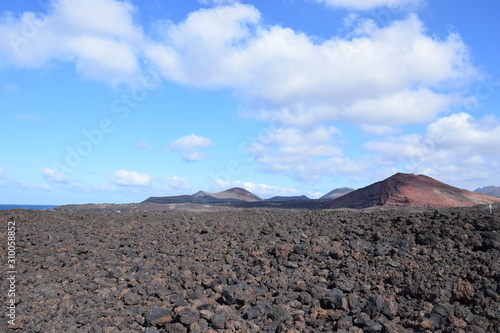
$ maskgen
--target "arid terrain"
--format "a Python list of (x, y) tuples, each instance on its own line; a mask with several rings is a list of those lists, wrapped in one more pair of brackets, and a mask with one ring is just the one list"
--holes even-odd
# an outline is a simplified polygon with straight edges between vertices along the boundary
[[(7, 239), (7, 221), (16, 221), (16, 258), (17, 262), (16, 301), (16, 326), (8, 328), (16, 332), (336, 332), (500, 332), (500, 204), (493, 204), (493, 215), (489, 214), (488, 206), (447, 209), (423, 209), (403, 208), (356, 210), (321, 210), (305, 211), (229, 208), (218, 211), (153, 212), (137, 211), (123, 213), (83, 211), (38, 211), (22, 210), (0, 211), (1, 237)], [(5, 305), (7, 281), (3, 279), (1, 302)], [(6, 241), (1, 241), (2, 253), (6, 253)]]
[(398, 173), (388, 178), (357, 190), (345, 187), (332, 190), (319, 199), (311, 200), (305, 196), (285, 197), (275, 197), (265, 200), (259, 197), (245, 189), (236, 187), (217, 193), (212, 193), (200, 191), (192, 195), (184, 195), (160, 197), (151, 197), (139, 203), (121, 204), (102, 204), (68, 205), (57, 208), (64, 210), (86, 210), (106, 212), (117, 211), (121, 212), (142, 210), (147, 211), (211, 211), (230, 210), (236, 208), (265, 208), (306, 209), (310, 210), (334, 208), (350, 208), (361, 209), (373, 207), (432, 207), (436, 208), (469, 207), (500, 202), (500, 198), (481, 193), (461, 189), (441, 182), (427, 176), (402, 173)]

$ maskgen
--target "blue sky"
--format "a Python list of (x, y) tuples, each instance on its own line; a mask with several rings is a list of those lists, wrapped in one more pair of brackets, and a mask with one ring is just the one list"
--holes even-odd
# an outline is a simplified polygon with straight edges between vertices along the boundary
[(0, 14), (0, 203), (57, 204), (100, 202), (139, 202), (150, 196), (188, 194), (201, 190), (217, 192), (237, 185), (265, 198), (277, 195), (302, 195), (316, 198), (339, 186), (362, 187), (398, 172), (422, 173), (458, 187), (473, 190), (479, 186), (500, 185), (500, 69), (497, 62), (500, 57), (500, 5), (496, 1), (354, 0), (288, 0), (270, 1), (194, 0), (187, 1), (45, 0), (1, 3)]

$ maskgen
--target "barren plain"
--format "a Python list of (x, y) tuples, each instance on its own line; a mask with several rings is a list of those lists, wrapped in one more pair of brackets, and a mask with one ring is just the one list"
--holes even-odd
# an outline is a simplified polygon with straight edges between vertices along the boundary
[[(124, 213), (83, 211), (40, 211), (22, 210), (0, 211), (1, 237), (7, 239), (7, 221), (16, 221), (16, 255), (17, 265), (16, 326), (3, 328), (22, 332), (273, 332), (500, 332), (500, 226), (499, 205), (495, 203), (493, 216), (485, 207), (446, 209), (299, 210), (247, 209), (171, 212), (133, 211)], [(1, 292), (0, 299), (5, 305), (7, 293)], [(6, 253), (6, 242), (1, 241), (2, 253)], [(3, 279), (3, 292), (8, 283)]]

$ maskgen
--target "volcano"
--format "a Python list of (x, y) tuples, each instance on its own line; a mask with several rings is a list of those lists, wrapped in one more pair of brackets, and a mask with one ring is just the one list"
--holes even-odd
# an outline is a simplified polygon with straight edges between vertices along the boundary
[(483, 204), (490, 204), (496, 202), (500, 202), (500, 198), (494, 197), (457, 188), (424, 175), (419, 175), (398, 173), (384, 180), (346, 194), (325, 204), (325, 208), (362, 208), (387, 206), (392, 207), (397, 206), (445, 208), (450, 207), (468, 207)]
[(262, 201), (263, 199), (248, 191), (242, 188), (236, 187), (217, 193), (212, 193), (204, 191), (200, 191), (192, 195), (169, 196), (165, 197), (150, 197), (142, 203), (159, 203), (163, 204), (170, 203), (220, 203), (251, 202)]

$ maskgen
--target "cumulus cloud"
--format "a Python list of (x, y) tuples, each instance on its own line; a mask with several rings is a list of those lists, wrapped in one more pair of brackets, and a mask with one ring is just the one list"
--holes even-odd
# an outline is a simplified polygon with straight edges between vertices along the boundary
[(381, 159), (383, 163), (395, 165), (402, 165), (410, 172), (427, 174), (445, 180), (468, 187), (472, 189), (479, 184), (473, 184), (468, 180), (489, 179), (495, 179), (497, 170), (500, 165), (500, 148), (497, 141), (500, 136), (500, 120), (493, 116), (489, 116), (479, 120), (464, 112), (443, 117), (429, 124), (424, 134), (411, 134), (398, 137), (391, 137), (381, 140), (365, 143), (365, 149), (369, 152), (375, 154)]
[(380, 7), (403, 8), (414, 8), (422, 3), (422, 0), (316, 0), (317, 2), (325, 4), (332, 7), (338, 7), (357, 10), (367, 10), (376, 8)]
[[(457, 33), (451, 33), (443, 39), (430, 35), (423, 23), (415, 14), (380, 27), (373, 20), (350, 15), (347, 36), (336, 36), (323, 40), (278, 25), (266, 26), (258, 9), (253, 6), (232, 1), (215, 1), (219, 6), (201, 9), (190, 13), (183, 22), (163, 24), (161, 38), (149, 38), (134, 21), (136, 9), (129, 2), (112, 0), (59, 0), (53, 2), (50, 10), (43, 14), (27, 12), (15, 17), (11, 14), (4, 14), (0, 20), (0, 34), (8, 37), (0, 40), (1, 66), (13, 66), (35, 68), (57, 61), (73, 62), (81, 76), (116, 84), (137, 82), (143, 75), (140, 63), (147, 63), (165, 79), (184, 85), (208, 88), (227, 88), (235, 90), (249, 114), (267, 120), (273, 117), (290, 126), (313, 126), (330, 121), (345, 121), (378, 125), (399, 125), (420, 123), (429, 121), (462, 99), (455, 91), (478, 75), (470, 60), (469, 51)], [(361, 8), (383, 5), (399, 5), (416, 1), (392, 0), (352, 1), (330, 0), (332, 5), (350, 5)]]
[[(455, 92), (457, 87), (467, 84), (477, 73), (470, 60), (469, 51), (458, 34), (451, 33), (445, 38), (438, 38), (427, 34), (425, 26), (415, 14), (379, 28), (371, 19), (355, 19), (350, 38), (335, 37), (319, 42), (311, 37), (280, 26), (265, 26), (261, 21), (260, 11), (249, 5), (235, 4), (192, 12), (185, 21), (167, 27), (166, 39), (149, 48), (146, 53), (149, 59), (156, 64), (165, 78), (185, 84), (201, 87), (227, 87), (235, 89), (251, 114), (266, 120), (276, 118), (285, 124), (296, 126), (300, 123), (312, 126), (328, 121), (346, 121), (376, 125), (396, 125), (420, 123), (431, 120), (461, 99)], [(361, 26), (370, 28), (357, 29)]]
[(210, 154), (201, 152), (198, 150), (214, 145), (213, 141), (207, 138), (192, 134), (178, 139), (171, 142), (169, 146), (164, 149), (165, 153), (166, 152), (174, 151), (183, 153), (183, 159), (187, 162), (193, 162), (202, 160), (207, 158), (211, 156)]
[(66, 61), (75, 63), (77, 71), (84, 77), (101, 80), (114, 84), (137, 80), (140, 75), (140, 71), (137, 51), (144, 40), (142, 28), (135, 25), (133, 17), (135, 9), (129, 2), (110, 0), (91, 0), (87, 1), (67, 0), (55, 0), (50, 3), (49, 12), (42, 14), (24, 11), (18, 18), (6, 12), (0, 19), (0, 35), (7, 37), (0, 40), (0, 56), (3, 61), (1, 66), (13, 66), (29, 68), (37, 68), (48, 64), (54, 61)]
[(139, 173), (135, 171), (130, 171), (123, 169), (117, 171), (111, 176), (109, 178), (113, 183), (118, 185), (139, 186), (145, 186), (149, 185), (152, 179), (150, 175), (142, 173)]
[(194, 150), (201, 147), (206, 147), (212, 145), (213, 143), (210, 139), (195, 135), (196, 134), (192, 134), (178, 139), (174, 141), (170, 144), (170, 147), (174, 149), (185, 150)]
[(334, 127), (328, 128), (322, 126), (307, 130), (292, 128), (278, 128), (271, 130), (263, 136), (241, 147), (242, 152), (250, 155), (253, 159), (261, 164), (260, 170), (264, 172), (284, 174), (288, 175), (299, 181), (310, 183), (316, 183), (325, 175), (334, 178), (342, 174), (354, 174), (366, 171), (369, 165), (368, 160), (363, 158), (355, 160), (343, 156), (341, 145), (340, 131)]
[(42, 177), (45, 179), (50, 182), (57, 183), (66, 183), (68, 182), (68, 178), (66, 174), (62, 173), (58, 173), (53, 169), (49, 167), (45, 167), (42, 171)]

